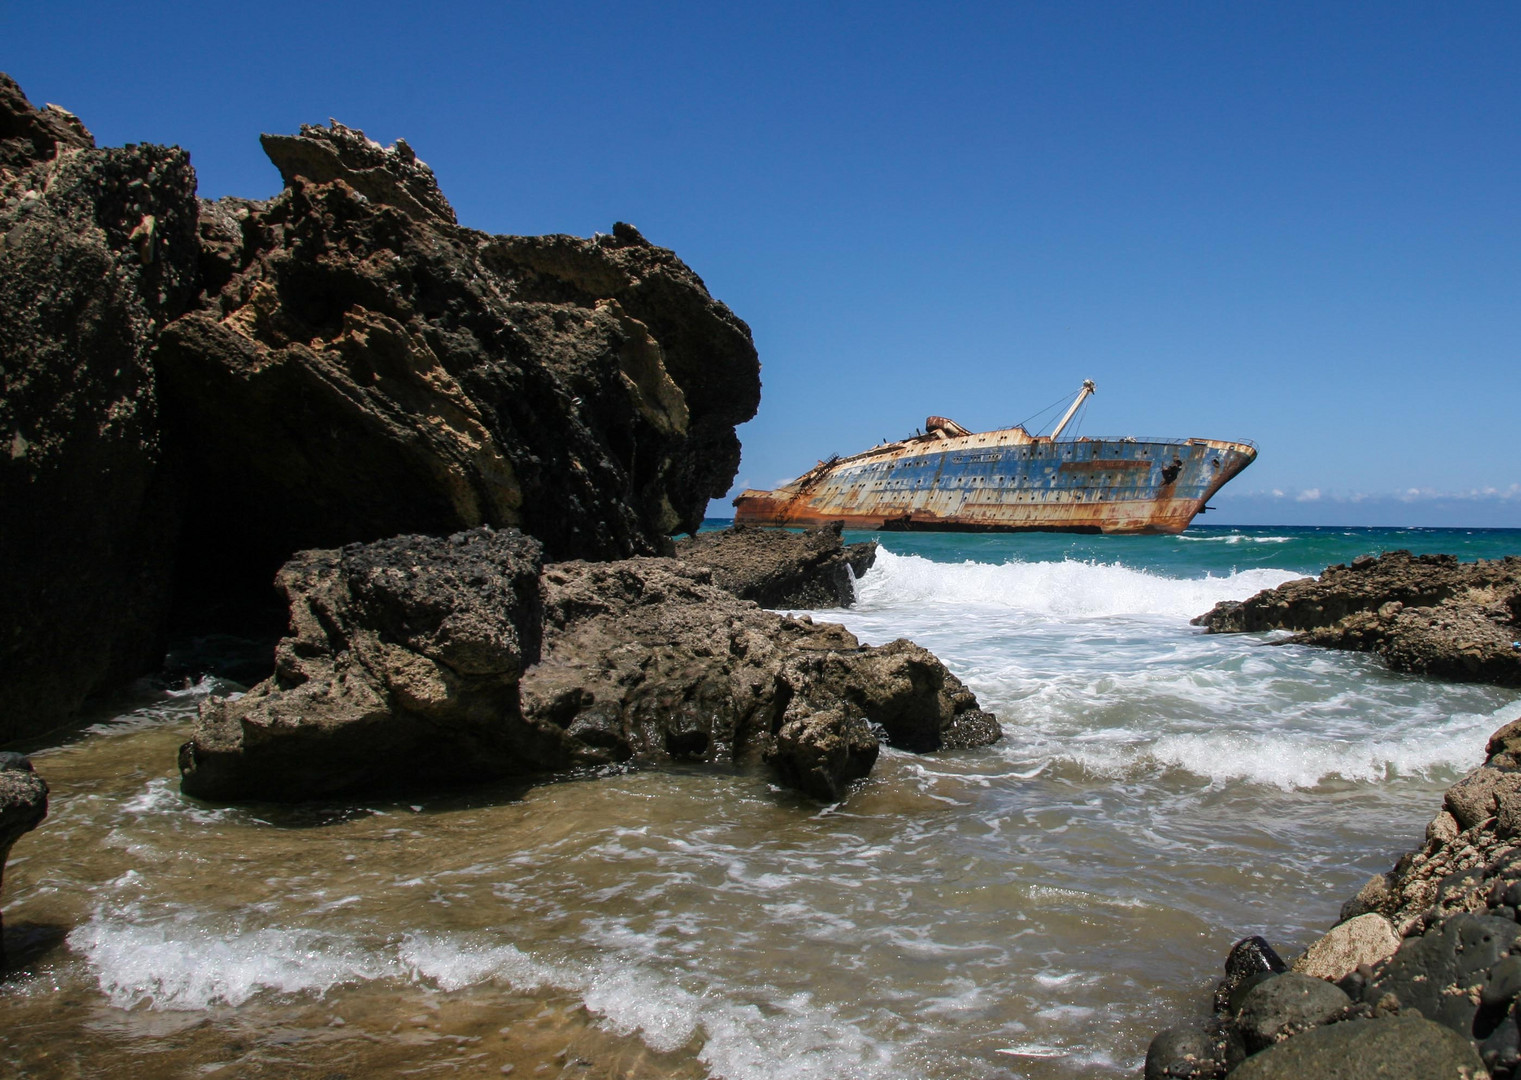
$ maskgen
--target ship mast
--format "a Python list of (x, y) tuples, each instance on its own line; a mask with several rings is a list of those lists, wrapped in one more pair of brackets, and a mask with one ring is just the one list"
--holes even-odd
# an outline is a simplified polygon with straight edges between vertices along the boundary
[(1056, 427), (1051, 436), (1052, 441), (1058, 438), (1065, 427), (1088, 396), (1096, 392), (1095, 383), (1091, 380), (1085, 380), (1076, 398)]

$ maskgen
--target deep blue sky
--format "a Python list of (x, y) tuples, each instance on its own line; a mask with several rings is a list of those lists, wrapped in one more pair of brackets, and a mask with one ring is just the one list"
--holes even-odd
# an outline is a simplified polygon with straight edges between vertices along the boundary
[(1521, 5), (1212, 3), (840, 4), (119, 4), (0, 0), (0, 62), (33, 98), (75, 110), (104, 145), (149, 140), (188, 147), (205, 195), (271, 196), (280, 184), (256, 137), (335, 117), (387, 143), (402, 135), (435, 170), (462, 223), (492, 232), (592, 234), (624, 219), (678, 252), (753, 329), (764, 367), (762, 412), (745, 428), (740, 484), (771, 486), (827, 456), (909, 433), (932, 411), (978, 429), (1020, 421), (1092, 377), (1099, 385), (1083, 433), (1252, 438), (1261, 458), (1217, 498), (1209, 523), (1521, 524)]

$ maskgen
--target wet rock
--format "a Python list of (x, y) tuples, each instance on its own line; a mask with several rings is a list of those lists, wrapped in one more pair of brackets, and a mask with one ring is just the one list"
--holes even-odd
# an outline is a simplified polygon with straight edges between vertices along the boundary
[(763, 607), (797, 609), (851, 606), (855, 599), (854, 580), (866, 572), (876, 558), (876, 542), (843, 545), (839, 523), (800, 532), (739, 526), (717, 531), (703, 532), (676, 542), (676, 554), (681, 560), (712, 569), (714, 583)]
[(1256, 1053), (1273, 1044), (1324, 1023), (1352, 1003), (1347, 995), (1333, 984), (1311, 976), (1288, 972), (1262, 980), (1247, 993), (1242, 1001), (1236, 1020), (1248, 1053)]
[[(48, 785), (35, 772), (30, 761), (22, 755), (9, 752), (0, 752), (0, 885), (3, 885), (4, 866), (13, 845), (19, 837), (35, 828), (45, 818), (48, 808)], [(0, 974), (5, 970), (5, 955), (3, 943), (3, 921), (0, 921)]]
[(1521, 773), (1501, 770), (1489, 764), (1473, 771), (1447, 790), (1444, 797), (1444, 809), (1451, 814), (1459, 830), (1470, 829), (1497, 815), (1502, 801), (1514, 805), (1521, 801)]
[(1403, 1009), (1417, 1009), (1424, 1017), (1465, 1034), (1473, 1034), (1482, 989), (1490, 981), (1489, 972), (1521, 937), (1521, 927), (1514, 922), (1483, 916), (1461, 914), (1446, 919), (1420, 937), (1407, 940), (1363, 992), (1363, 1001), (1376, 1004), (1386, 994), (1395, 996)]
[(767, 761), (787, 782), (820, 799), (837, 800), (852, 781), (865, 775), (876, 758), (875, 725), (893, 745), (918, 751), (992, 743), (1000, 736), (996, 720), (978, 708), (974, 697), (931, 654), (906, 641), (865, 648), (843, 626), (772, 614), (712, 584), (712, 570), (674, 559), (639, 558), (609, 563), (568, 562), (548, 566), (544, 572), (545, 624), (543, 661), (523, 678), (525, 712), (573, 731), (596, 729), (599, 741), (581, 751), (588, 765), (624, 760)]
[(278, 646), (275, 675), (236, 700), (215, 697), (203, 703), (191, 740), (180, 749), (182, 788), (189, 795), (216, 800), (298, 801), (358, 790), (453, 784), (565, 766), (572, 758), (570, 743), (554, 726), (539, 727), (519, 717), (518, 683), (523, 667), (537, 659), (540, 619), (538, 543), (516, 532), (481, 529), (442, 539), (414, 535), (335, 551), (301, 552), (282, 569), (278, 581), (291, 606), (291, 633)]
[(276, 675), (237, 700), (208, 700), (180, 758), (186, 793), (221, 800), (297, 800), (376, 788), (436, 785), (625, 762), (769, 763), (785, 782), (819, 799), (838, 800), (876, 761), (879, 731), (893, 744), (915, 749), (986, 744), (999, 736), (997, 723), (932, 655), (906, 641), (867, 649), (841, 626), (776, 615), (711, 584), (712, 571), (673, 559), (643, 557), (604, 563), (565, 562), (538, 569), (539, 545), (516, 532), (478, 529), (441, 539), (413, 536), (296, 556), (278, 577), (291, 606), (291, 634), (277, 649)]
[(1148, 1048), (1144, 1071), (1145, 1080), (1216, 1080), (1223, 1077), (1245, 1057), (1245, 1050), (1239, 1034), (1232, 1025), (1212, 1021), (1208, 1024), (1170, 1028), (1157, 1035)]
[(1487, 1074), (1471, 1042), (1447, 1028), (1422, 1018), (1401, 1017), (1367, 1021), (1352, 1021), (1318, 1027), (1248, 1058), (1230, 1074), (1233, 1080), (1373, 1080), (1482, 1080)]
[(1495, 1080), (1508, 1080), (1516, 1075), (1521, 1063), (1521, 1029), (1514, 1004), (1500, 1022), (1483, 1039), (1479, 1046), (1480, 1057)]
[(1240, 1005), (1231, 1005), (1231, 996), (1239, 990), (1248, 979), (1264, 974), (1278, 974), (1288, 970), (1288, 966), (1266, 940), (1260, 936), (1252, 936), (1236, 942), (1227, 957), (1225, 965), (1226, 978), (1217, 985), (1214, 1000), (1216, 1012), (1229, 1011), (1236, 1012)]
[(1295, 580), (1240, 602), (1223, 603), (1192, 621), (1215, 633), (1284, 629), (1300, 631), (1290, 642), (1379, 653), (1393, 669), (1455, 680), (1521, 686), (1521, 650), (1513, 646), (1521, 630), (1521, 557), (1461, 563), (1451, 555), (1415, 555), (1400, 550), (1377, 558), (1361, 557), (1350, 566), (1330, 566), (1320, 577)]
[(163, 327), (193, 300), (197, 259), (195, 178), (185, 151), (146, 144), (102, 150), (74, 116), (52, 106), (34, 110), (14, 82), (0, 75), (0, 348), (0, 595), (5, 595), (0, 630), (0, 744), (47, 730), (61, 722), (91, 693), (150, 671), (162, 655), (177, 505), (160, 438), (160, 402), (150, 356)]
[(1292, 971), (1319, 979), (1337, 982), (1363, 965), (1374, 965), (1394, 954), (1400, 946), (1401, 940), (1385, 916), (1370, 912), (1341, 923), (1311, 945), (1292, 965)]

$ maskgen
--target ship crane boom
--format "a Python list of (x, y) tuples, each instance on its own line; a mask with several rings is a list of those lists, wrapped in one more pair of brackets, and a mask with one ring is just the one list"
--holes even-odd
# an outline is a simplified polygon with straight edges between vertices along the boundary
[(1085, 380), (1075, 399), (1054, 430), (1051, 437), (1053, 441), (1058, 438), (1063, 430), (1088, 396), (1096, 392), (1096, 387), (1093, 380)]

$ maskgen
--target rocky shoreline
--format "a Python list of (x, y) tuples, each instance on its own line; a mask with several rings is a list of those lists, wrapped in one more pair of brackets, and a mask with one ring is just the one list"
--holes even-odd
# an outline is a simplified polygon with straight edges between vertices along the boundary
[[(1275, 1080), (1306, 1076), (1386, 1080), (1448, 1078), (1509, 1080), (1521, 1074), (1521, 725), (1520, 720), (1500, 728), (1488, 741), (1485, 761), (1447, 791), (1420, 847), (1407, 853), (1343, 905), (1337, 925), (1288, 965), (1262, 937), (1239, 941), (1227, 959), (1210, 1019), (1165, 1030), (1150, 1044), (1145, 1078)], [(1278, 642), (1374, 652), (1398, 670), (1452, 680), (1521, 686), (1521, 558), (1463, 563), (1451, 556), (1396, 552), (1330, 567), (1317, 579), (1299, 579), (1239, 602), (1223, 603), (1193, 621), (1213, 633), (1293, 629), (1295, 635)]]
[[(14, 81), (0, 73), (0, 427), (10, 450), (0, 458), (0, 589), (8, 596), (0, 642), (0, 746), (60, 730), (88, 699), (160, 670), (171, 637), (238, 634), (268, 643), (249, 693), (207, 700), (179, 759), (184, 793), (213, 801), (292, 801), (450, 787), (518, 776), (543, 780), (619, 765), (709, 761), (768, 768), (782, 784), (832, 802), (870, 772), (882, 742), (913, 751), (986, 745), (1000, 736), (997, 722), (932, 654), (905, 640), (867, 648), (841, 627), (764, 610), (845, 606), (876, 546), (842, 544), (839, 529), (695, 536), (709, 500), (728, 491), (740, 461), (736, 426), (756, 414), (760, 366), (749, 330), (678, 257), (622, 222), (594, 238), (494, 236), (461, 226), (431, 171), (403, 139), (386, 148), (338, 122), (260, 138), (285, 187), (271, 199), (198, 199), (188, 152), (172, 146), (99, 147), (81, 120), (57, 106), (34, 107)], [(25, 758), (10, 754), (0, 768), (0, 857), (46, 813), (47, 787)]]

